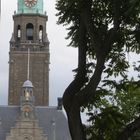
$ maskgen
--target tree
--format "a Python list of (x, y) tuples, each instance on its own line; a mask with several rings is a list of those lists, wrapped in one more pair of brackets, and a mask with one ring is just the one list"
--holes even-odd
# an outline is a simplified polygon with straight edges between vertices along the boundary
[[(130, 81), (124, 82), (122, 83), (110, 82), (110, 84), (114, 84), (110, 87), (113, 88), (114, 85), (115, 93), (111, 93), (109, 92), (113, 91), (108, 88), (108, 91), (105, 91), (105, 94), (103, 94), (98, 97), (96, 97), (96, 102), (95, 102), (89, 106), (88, 107), (88, 111), (89, 121), (91, 125), (88, 126), (86, 130), (88, 135), (90, 136), (88, 140), (112, 140), (116, 140), (117, 137), (122, 129), (129, 124), (135, 120), (139, 114), (140, 106), (140, 88), (138, 83), (133, 81), (133, 79)], [(134, 136), (132, 135), (130, 140), (136, 140), (136, 136), (140, 136), (140, 131), (136, 131), (136, 133), (134, 133)]]
[[(81, 107), (86, 106), (91, 103), (92, 100), (95, 99), (96, 95), (99, 94), (97, 91), (102, 80), (102, 74), (105, 73), (107, 80), (103, 80), (107, 83), (109, 78), (113, 76), (115, 77), (119, 76), (123, 79), (127, 79), (127, 74), (126, 72), (130, 66), (129, 62), (126, 58), (126, 53), (131, 53), (131, 52), (139, 54), (140, 52), (140, 48), (139, 44), (140, 40), (140, 33), (139, 26), (140, 28), (139, 4), (140, 2), (137, 0), (104, 0), (106, 1), (98, 0), (57, 0), (56, 6), (58, 19), (58, 24), (61, 24), (69, 26), (68, 29), (69, 30), (68, 34), (67, 39), (71, 39), (70, 46), (78, 47), (78, 68), (75, 70), (76, 74), (74, 79), (67, 88), (64, 93), (63, 98), (63, 104), (67, 114), (70, 132), (73, 140), (86, 140), (86, 135), (84, 131), (80, 114)], [(126, 127), (122, 133), (125, 134), (125, 138), (128, 139), (129, 135)], [(122, 135), (120, 134), (119, 140), (122, 139)], [(133, 133), (133, 130), (129, 130)]]

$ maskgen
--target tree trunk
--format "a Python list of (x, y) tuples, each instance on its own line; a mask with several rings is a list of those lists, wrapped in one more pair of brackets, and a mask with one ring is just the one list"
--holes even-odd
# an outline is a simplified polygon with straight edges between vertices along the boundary
[(78, 59), (78, 71), (76, 76), (72, 83), (71, 83), (65, 91), (63, 97), (63, 104), (67, 114), (69, 127), (70, 132), (72, 139), (73, 140), (86, 140), (85, 135), (83, 128), (83, 127), (80, 114), (80, 106), (77, 100), (76, 95), (81, 89), (84, 85), (87, 79), (86, 76), (86, 54), (87, 48), (86, 35), (86, 31), (84, 26), (82, 22), (80, 23), (79, 32), (79, 36)]
[(71, 109), (72, 110), (66, 111), (69, 113), (67, 113), (69, 125), (71, 135), (72, 139), (73, 140), (86, 140), (86, 137), (84, 132), (82, 123), (80, 113), (80, 108), (76, 101), (75, 101), (72, 106)]

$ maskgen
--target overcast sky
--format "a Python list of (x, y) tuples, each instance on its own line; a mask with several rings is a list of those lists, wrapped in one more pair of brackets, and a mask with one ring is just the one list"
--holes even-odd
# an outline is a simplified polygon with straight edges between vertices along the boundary
[[(77, 49), (66, 47), (68, 43), (69, 42), (65, 40), (66, 34), (67, 33), (64, 27), (56, 24), (57, 18), (58, 17), (55, 17), (56, 12), (55, 7), (55, 0), (44, 0), (44, 10), (47, 11), (48, 19), (47, 26), (47, 30), (48, 36), (50, 43), (50, 53), (51, 57), (50, 72), (50, 106), (58, 104), (57, 103), (57, 97), (62, 96), (63, 93), (65, 89), (73, 78), (73, 76), (72, 69), (76, 68), (77, 64)], [(8, 86), (8, 71), (9, 47), (9, 43), (13, 30), (13, 21), (12, 16), (14, 12), (17, 8), (17, 0), (2, 0), (1, 16), (0, 31), (0, 65), (1, 63), (0, 70), (0, 105), (5, 105), (7, 104)]]

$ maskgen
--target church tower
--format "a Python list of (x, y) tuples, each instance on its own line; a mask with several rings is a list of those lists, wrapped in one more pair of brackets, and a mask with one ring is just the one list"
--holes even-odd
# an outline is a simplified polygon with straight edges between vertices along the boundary
[(27, 78), (27, 69), (28, 49), (30, 49), (30, 79), (32, 82), (34, 86), (34, 93), (35, 101), (36, 99), (35, 105), (40, 106), (45, 106), (49, 104), (49, 54), (49, 43), (46, 31), (46, 27), (47, 17), (46, 13), (44, 13), (43, 8), (43, 0), (18, 0), (18, 7), (17, 12), (15, 12), (13, 16), (14, 24), (14, 28), (11, 40), (10, 41), (9, 63), (9, 87), (8, 104), (11, 105), (19, 105), (20, 103), (20, 94), (22, 90), (22, 85)]

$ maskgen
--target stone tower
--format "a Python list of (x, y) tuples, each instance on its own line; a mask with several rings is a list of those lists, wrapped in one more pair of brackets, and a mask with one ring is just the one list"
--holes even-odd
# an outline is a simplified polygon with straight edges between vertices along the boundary
[(18, 0), (18, 8), (17, 12), (15, 12), (13, 16), (14, 24), (14, 28), (11, 40), (10, 41), (9, 63), (9, 87), (8, 104), (11, 105), (19, 105), (20, 103), (19, 99), (20, 99), (21, 88), (23, 83), (27, 78), (27, 74), (28, 48), (30, 49), (30, 79), (32, 82), (34, 86), (35, 105), (40, 106), (45, 106), (49, 104), (49, 50), (49, 43), (46, 31), (46, 26), (47, 18), (46, 13), (43, 12), (43, 0)]

